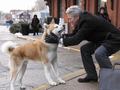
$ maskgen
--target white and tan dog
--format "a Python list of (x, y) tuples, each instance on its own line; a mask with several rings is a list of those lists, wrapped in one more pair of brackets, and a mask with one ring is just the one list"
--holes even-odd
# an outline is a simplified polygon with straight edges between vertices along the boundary
[(61, 26), (57, 24), (56, 25), (52, 19), (52, 22), (48, 25), (44, 26), (46, 27), (46, 31), (45, 29), (41, 39), (37, 39), (34, 41), (33, 42), (24, 44), (25, 45), (16, 46), (16, 44), (11, 41), (9, 41), (3, 44), (2, 47), (2, 51), (6, 53), (10, 56), (10, 61), (9, 59), (10, 63), (10, 90), (15, 90), (15, 82), (18, 75), (20, 76), (19, 82), (20, 84), (20, 88), (22, 88), (22, 80), (24, 73), (26, 69), (27, 64), (29, 60), (36, 61), (41, 61), (43, 63), (44, 67), (45, 74), (46, 78), (47, 79), (49, 84), (52, 85), (57, 85), (58, 83), (54, 81), (53, 80), (51, 77), (50, 69), (52, 69), (54, 73), (54, 74), (57, 79), (59, 83), (65, 83), (65, 81), (60, 78), (57, 68), (57, 50), (58, 44), (54, 44), (46, 43), (45, 40), (46, 35), (48, 35), (52, 32), (53, 33), (58, 37), (60, 36), (60, 34), (59, 32), (63, 30), (63, 26)]

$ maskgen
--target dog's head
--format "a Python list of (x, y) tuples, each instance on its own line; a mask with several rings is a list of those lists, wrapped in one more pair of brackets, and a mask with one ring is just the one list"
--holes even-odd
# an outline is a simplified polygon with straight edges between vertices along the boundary
[(54, 19), (53, 18), (50, 24), (46, 24), (45, 22), (44, 26), (44, 30), (48, 30), (46, 31), (48, 35), (52, 33), (59, 37), (64, 30), (64, 25), (60, 25), (55, 23)]

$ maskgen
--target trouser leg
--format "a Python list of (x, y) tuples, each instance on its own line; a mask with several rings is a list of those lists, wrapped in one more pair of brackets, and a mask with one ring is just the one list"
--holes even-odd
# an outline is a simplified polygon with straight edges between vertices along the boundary
[(97, 74), (93, 60), (92, 55), (96, 49), (100, 44), (97, 44), (90, 42), (86, 44), (81, 47), (81, 55), (84, 67), (88, 77), (93, 77), (97, 78)]
[(35, 28), (33, 28), (33, 36), (35, 36)]
[(95, 54), (96, 60), (98, 61), (100, 68), (112, 68), (112, 65), (110, 61), (109, 57), (112, 53), (107, 50), (102, 44), (101, 46), (96, 49)]

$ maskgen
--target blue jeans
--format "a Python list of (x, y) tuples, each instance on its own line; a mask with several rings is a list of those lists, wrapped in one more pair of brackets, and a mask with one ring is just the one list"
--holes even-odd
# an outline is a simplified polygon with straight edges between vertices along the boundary
[(88, 76), (91, 77), (96, 77), (97, 79), (97, 74), (93, 60), (92, 55), (93, 54), (95, 54), (95, 57), (101, 69), (102, 68), (112, 68), (112, 65), (109, 58), (109, 55), (113, 54), (107, 50), (103, 45), (95, 43), (89, 42), (88, 43), (82, 46), (80, 52), (81, 50), (81, 55), (83, 63), (85, 70), (86, 71)]
[(95, 57), (97, 61), (99, 64), (100, 68), (112, 68), (112, 64), (111, 63), (109, 57), (111, 54), (111, 52), (107, 52), (109, 51), (102, 45), (96, 49), (95, 53)]

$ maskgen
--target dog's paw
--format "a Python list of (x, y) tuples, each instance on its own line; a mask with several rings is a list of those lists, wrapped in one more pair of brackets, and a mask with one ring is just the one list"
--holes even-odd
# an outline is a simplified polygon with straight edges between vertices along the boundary
[(51, 85), (54, 86), (58, 85), (57, 84), (57, 83), (53, 81), (48, 83)]
[(64, 80), (60, 79), (58, 79), (58, 82), (61, 84), (65, 84), (66, 82)]
[(20, 90), (26, 90), (26, 88), (24, 87), (20, 87)]
[(26, 87), (25, 86), (21, 86), (20, 89), (21, 90), (26, 90)]

